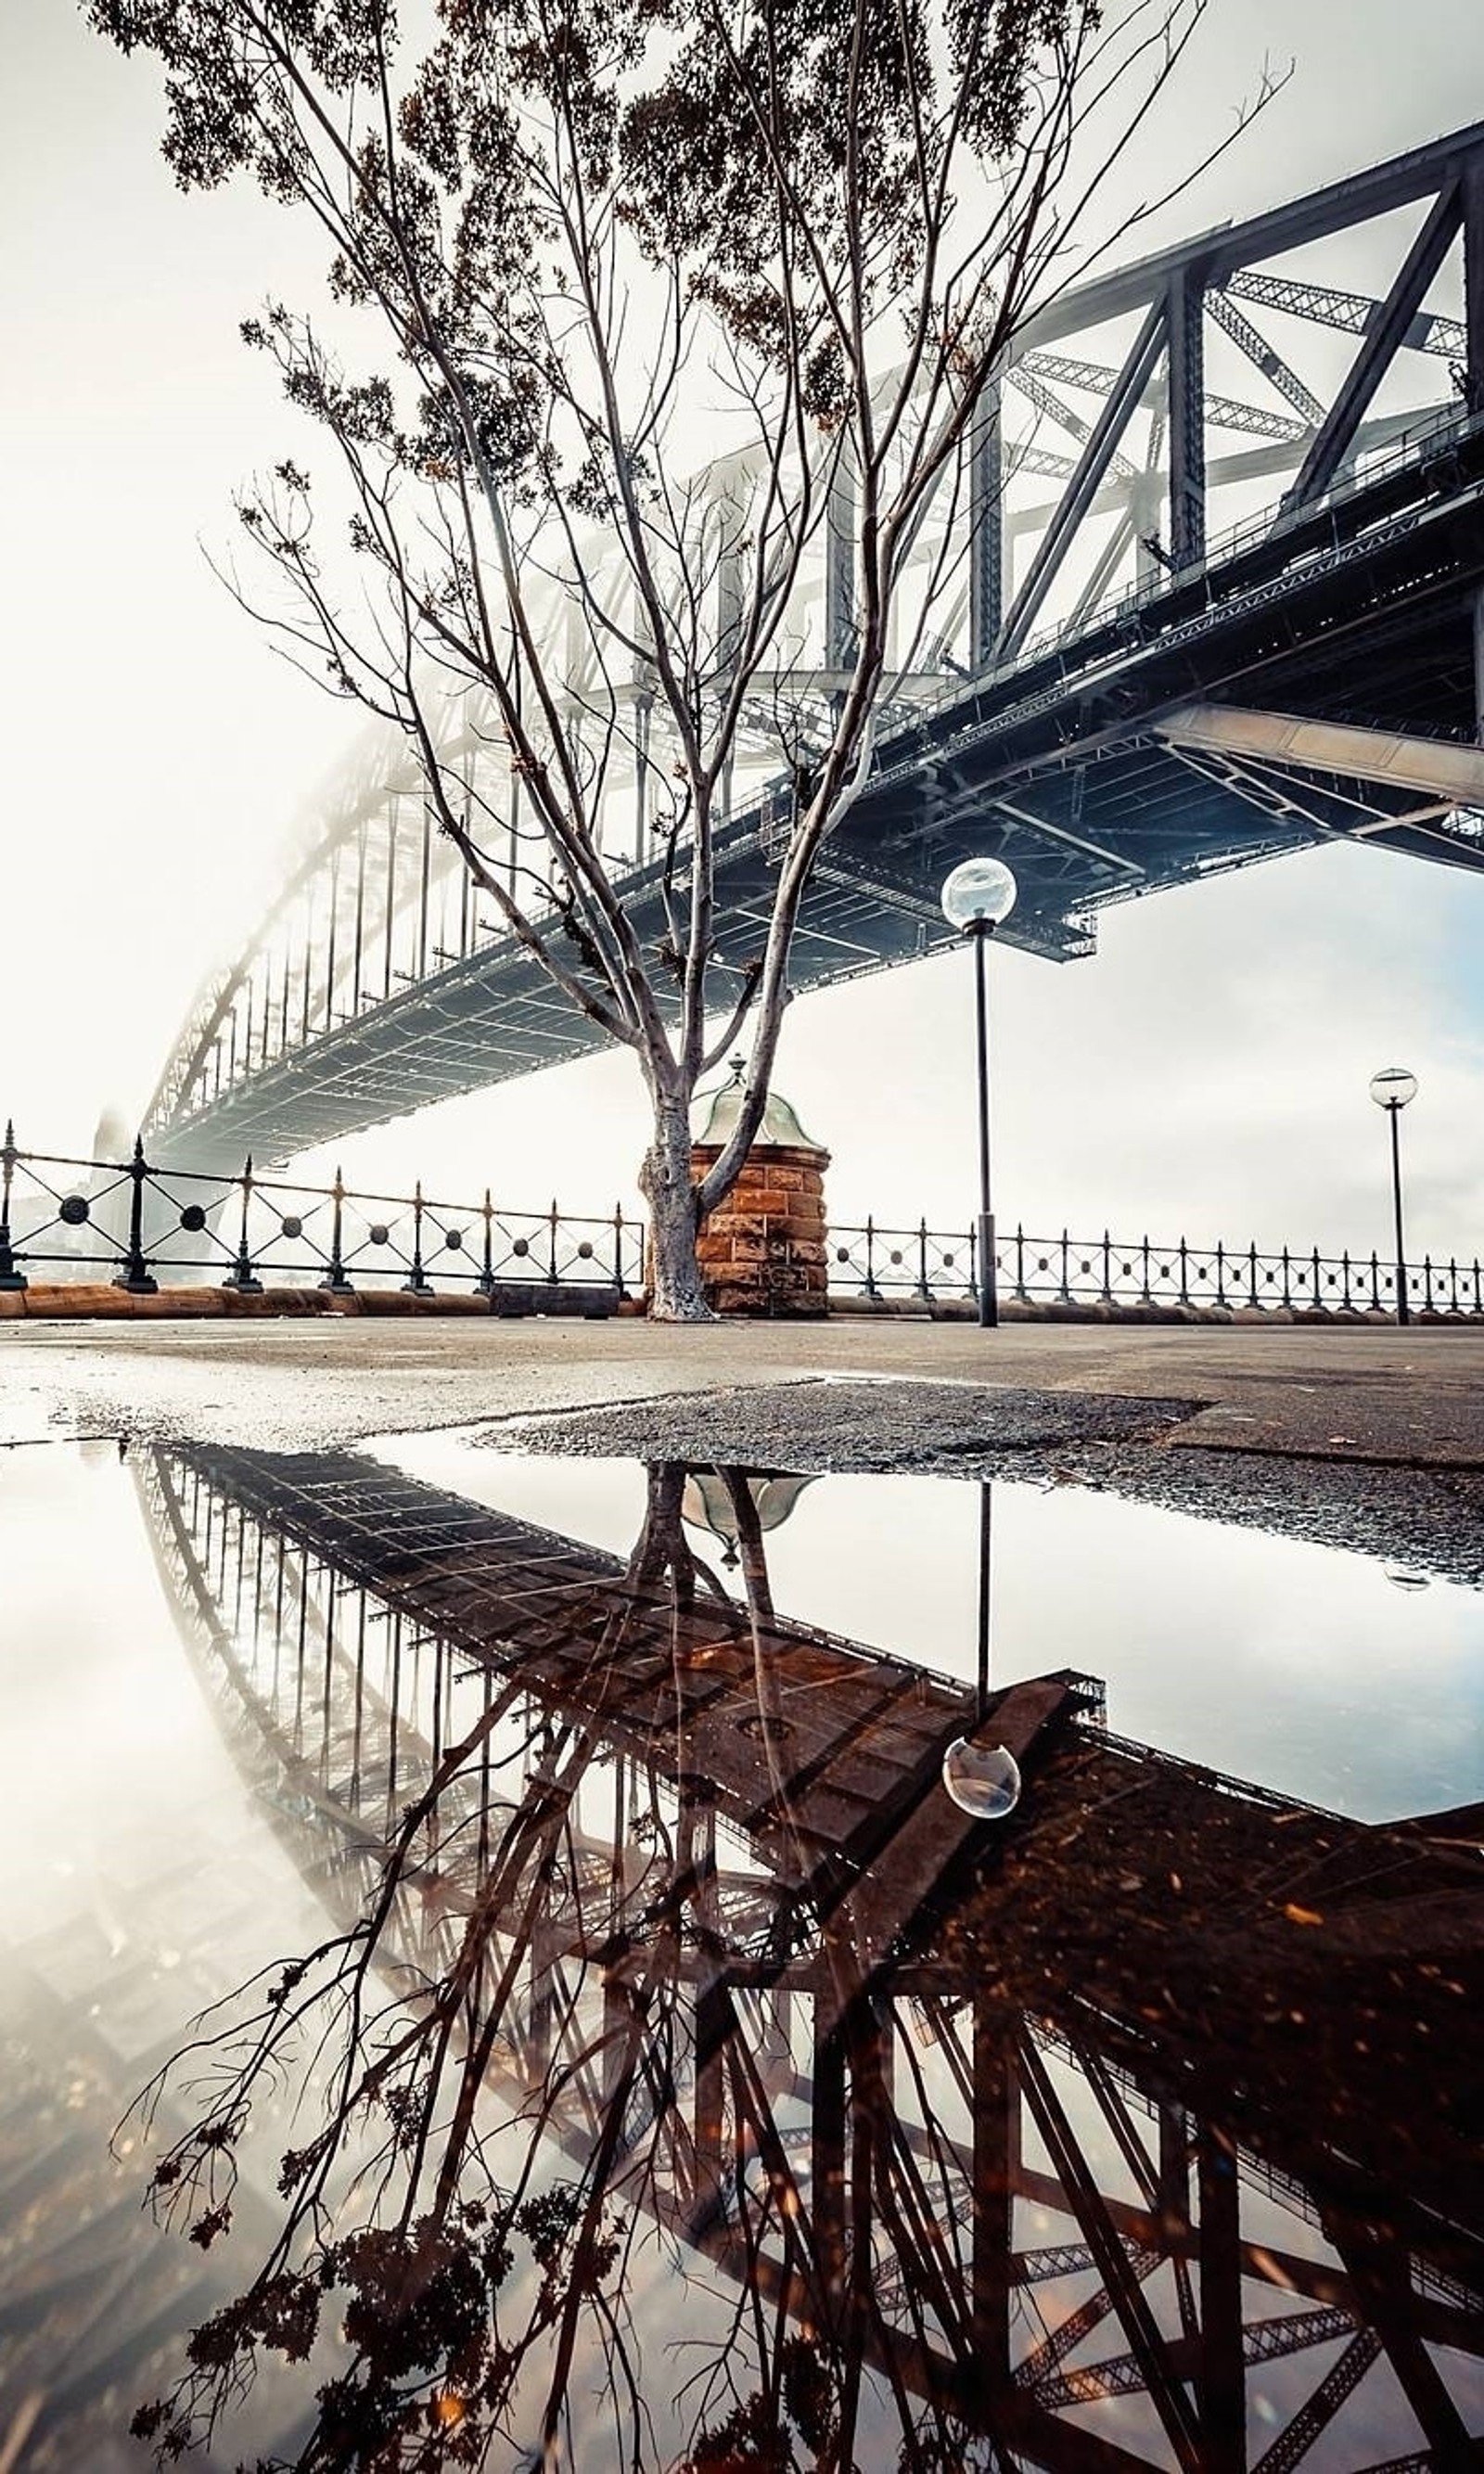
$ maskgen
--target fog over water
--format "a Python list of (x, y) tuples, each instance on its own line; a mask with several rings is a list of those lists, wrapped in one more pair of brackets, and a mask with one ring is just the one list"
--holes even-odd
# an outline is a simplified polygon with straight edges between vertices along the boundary
[[(0, 12), (0, 203), (9, 243), (0, 271), (9, 378), (0, 400), (0, 490), (8, 811), (0, 964), (0, 1110), (36, 1149), (85, 1148), (105, 1104), (136, 1117), (202, 973), (261, 906), (284, 837), (358, 726), (278, 657), (214, 581), (202, 551), (231, 541), (232, 485), (302, 440), (236, 327), (267, 291), (312, 302), (321, 279), (313, 237), (247, 191), (182, 200), (157, 154), (160, 108), (152, 70), (117, 58), (66, 7), (31, 3)], [(1385, 1129), (1365, 1090), (1377, 1065), (1406, 1063), (1423, 1086), (1405, 1124), (1411, 1246), (1470, 1255), (1484, 1247), (1484, 882), (1367, 849), (1313, 854), (1106, 913), (1096, 959), (1059, 968), (1006, 952), (995, 967), (998, 1201), (1031, 1225), (1365, 1248), (1388, 1242)], [(1256, 209), (1465, 123), (1484, 87), (1474, 0), (1418, 0), (1403, 20), (1384, 0), (1253, 0), (1213, 9), (1162, 127), (1160, 184), (1179, 147), (1216, 135), (1271, 56), (1296, 71), (1267, 117), (1160, 227), (1164, 238)], [(834, 1159), (829, 1197), (838, 1215), (965, 1220), (972, 1200), (971, 986), (964, 956), (802, 1000), (786, 1028), (779, 1079)], [(644, 1133), (643, 1097), (630, 1060), (610, 1056), (345, 1145), (352, 1180), (424, 1181), (458, 1199), (493, 1181), (508, 1201), (600, 1209), (628, 1195)], [(1358, 260), (1344, 280), (1385, 284)]]

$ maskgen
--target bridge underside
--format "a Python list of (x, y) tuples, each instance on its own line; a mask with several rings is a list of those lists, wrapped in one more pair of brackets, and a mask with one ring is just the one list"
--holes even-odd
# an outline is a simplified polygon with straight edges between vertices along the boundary
[[(1000, 667), (882, 746), (868, 788), (815, 873), (798, 932), (792, 978), (800, 990), (912, 960), (951, 943), (937, 898), (945, 872), (969, 852), (997, 851), (1013, 866), (1021, 890), (1003, 940), (1058, 960), (1091, 953), (1101, 907), (1331, 840), (1355, 840), (1473, 871), (1484, 870), (1484, 758), (1479, 755), (1480, 594), (1484, 585), (1484, 424), (1472, 420), (1423, 456), (1286, 521), (1220, 562), (1209, 562), (1047, 653)], [(154, 1129), (153, 1150), (183, 1156), (291, 1153), (423, 1106), (571, 1059), (603, 1044), (525, 953), (506, 938), (424, 978)], [(721, 963), (740, 969), (762, 948), (787, 812), (780, 797), (740, 815), (722, 837), (718, 868)], [(652, 865), (627, 880), (631, 914), (652, 947), (664, 932), (658, 867)]]

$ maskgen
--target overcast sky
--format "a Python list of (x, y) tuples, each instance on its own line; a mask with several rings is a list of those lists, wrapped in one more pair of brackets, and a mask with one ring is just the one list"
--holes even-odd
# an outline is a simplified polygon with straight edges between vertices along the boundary
[[(276, 657), (213, 580), (202, 550), (231, 541), (232, 485), (291, 443), (267, 370), (238, 345), (237, 326), (267, 291), (312, 302), (321, 275), (311, 237), (250, 192), (181, 199), (159, 158), (156, 74), (90, 36), (66, 0), (0, 0), (0, 525), (7, 816), (0, 905), (0, 1106), (31, 1148), (85, 1148), (105, 1104), (136, 1116), (202, 975), (250, 926), (286, 836), (353, 737), (355, 721)], [(1405, 1124), (1410, 1239), (1446, 1254), (1484, 1249), (1484, 880), (1357, 849), (1310, 855), (1107, 912), (1096, 959), (1059, 968), (1005, 952), (995, 970), (997, 1203), (1030, 1226), (1367, 1248), (1387, 1242), (1384, 1125), (1365, 1088), (1375, 1066), (1408, 1064), (1423, 1087)], [(1270, 114), (1180, 210), (1188, 229), (1251, 211), (1461, 125), (1484, 109), (1484, 45), (1474, 0), (1217, 0), (1162, 143), (1214, 134), (1270, 57), (1296, 69)], [(971, 989), (965, 955), (802, 1000), (789, 1019), (778, 1079), (834, 1158), (829, 1194), (837, 1215), (963, 1221), (973, 1203)], [(506, 1201), (602, 1209), (629, 1191), (644, 1134), (643, 1096), (630, 1060), (613, 1056), (493, 1093), (344, 1147), (348, 1177), (424, 1177), (456, 1199), (493, 1182)]]

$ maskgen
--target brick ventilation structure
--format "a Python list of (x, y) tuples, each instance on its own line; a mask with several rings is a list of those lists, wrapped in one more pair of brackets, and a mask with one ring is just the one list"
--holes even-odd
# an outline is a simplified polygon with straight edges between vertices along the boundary
[[(831, 1155), (806, 1134), (790, 1104), (775, 1092), (769, 1099), (759, 1132), (730, 1196), (704, 1223), (697, 1247), (709, 1303), (721, 1314), (777, 1318), (823, 1317), (826, 1313), (828, 1276), (823, 1179)], [(742, 1095), (742, 1059), (732, 1059), (733, 1080), (717, 1092), (691, 1152), (693, 1177), (698, 1180), (716, 1160), (735, 1121)]]

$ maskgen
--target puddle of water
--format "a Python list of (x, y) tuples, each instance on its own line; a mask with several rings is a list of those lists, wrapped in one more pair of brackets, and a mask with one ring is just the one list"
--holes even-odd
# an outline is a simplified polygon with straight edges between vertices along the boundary
[[(1379, 1560), (1211, 1521), (1070, 1486), (1046, 1488), (996, 1480), (992, 1497), (992, 1678), (1006, 1684), (1071, 1665), (1104, 1681), (1110, 1727), (1167, 1751), (1361, 1820), (1387, 1820), (1484, 1798), (1484, 1593), (1444, 1580), (1407, 1589)], [(836, 1476), (809, 1482), (766, 1541), (774, 1598), (791, 1615), (973, 1681), (977, 1655), (980, 1488), (937, 1478)], [(448, 1432), (377, 1445), (377, 1456), (428, 1483), (626, 1554), (643, 1516), (645, 1471), (631, 1462), (504, 1457)], [(725, 1548), (700, 1529), (692, 1535), (718, 1561)]]
[[(670, 2474), (1083, 2464), (1254, 2468), (1270, 2449), (1327, 2468), (1461, 2462), (1484, 2423), (1484, 2180), (1477, 2146), (1483, 1877), (1472, 1816), (1433, 1836), (1371, 1826), (1483, 1798), (1484, 1592), (1398, 1589), (1378, 1564), (1069, 1490), (856, 1478), (750, 1492), (704, 1473), (504, 1459), (446, 1436), (326, 1456), (65, 1447), (10, 1456), (0, 1474), (7, 1797), (0, 1808), (0, 2462), (17, 2468), (145, 2466), (134, 2408), (162, 2399), (155, 2441), (200, 2437), (249, 2364), (260, 2374), (198, 2462), (300, 2459), (316, 2466), (630, 2465)], [(1005, 1824), (974, 1823), (943, 1792), (944, 1754), (963, 1734), (1010, 1746), (1025, 1783)], [(137, 2210), (150, 2176), (172, 2235)], [(158, 2070), (154, 2120), (129, 2109)]]

